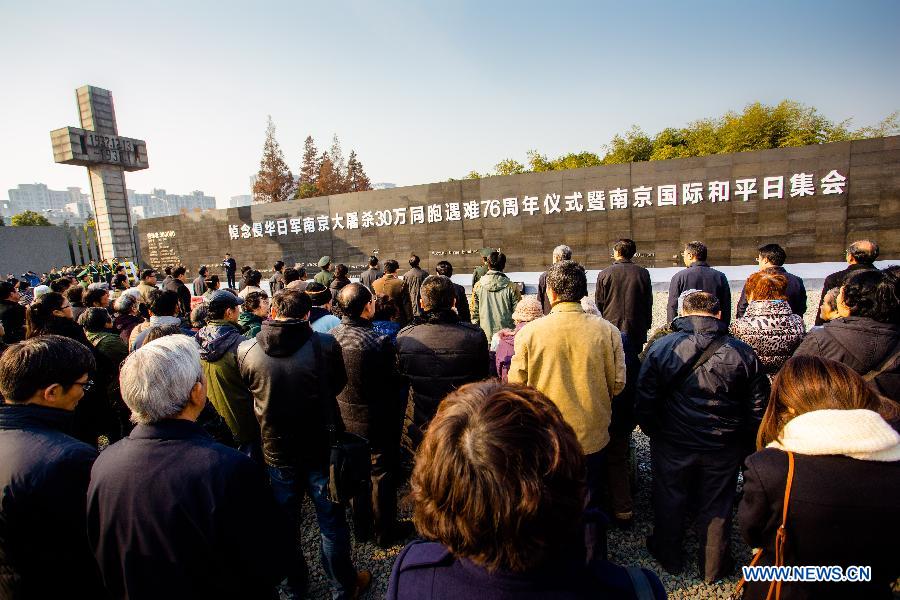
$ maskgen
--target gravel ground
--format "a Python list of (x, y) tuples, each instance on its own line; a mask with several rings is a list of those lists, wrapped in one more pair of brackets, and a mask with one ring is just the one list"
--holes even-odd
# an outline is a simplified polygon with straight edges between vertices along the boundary
[[(637, 430), (633, 436), (637, 466), (637, 477), (635, 493), (635, 527), (628, 531), (611, 530), (609, 534), (610, 559), (617, 564), (636, 565), (650, 569), (659, 575), (671, 599), (728, 598), (738, 580), (736, 576), (708, 585), (698, 576), (696, 559), (698, 543), (692, 532), (688, 531), (685, 541), (685, 572), (676, 576), (666, 574), (645, 549), (644, 541), (652, 528), (652, 514), (650, 506), (650, 459), (648, 438)], [(387, 590), (387, 586), (392, 564), (405, 543), (384, 550), (371, 543), (354, 544), (353, 559), (357, 568), (371, 570), (373, 577), (372, 585), (365, 598), (383, 598)], [(318, 557), (318, 531), (311, 503), (307, 500), (303, 507), (302, 530), (302, 546), (310, 567), (309, 598), (328, 598), (328, 588)], [(654, 298), (652, 330), (663, 325), (666, 319), (667, 293), (655, 293)], [(738, 564), (748, 564), (752, 554), (735, 528), (732, 533), (733, 553)], [(808, 290), (808, 309), (804, 319), (808, 328), (812, 326), (821, 290)], [(409, 519), (409, 511), (401, 509), (401, 516)], [(733, 305), (737, 303), (738, 295), (733, 293)]]

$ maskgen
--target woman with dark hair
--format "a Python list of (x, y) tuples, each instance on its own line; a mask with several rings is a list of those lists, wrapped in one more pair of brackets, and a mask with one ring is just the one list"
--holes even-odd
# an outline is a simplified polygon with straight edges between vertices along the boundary
[(243, 277), (241, 290), (238, 295), (243, 299), (250, 293), (263, 291), (260, 286), (262, 275), (258, 270), (252, 269), (244, 273)]
[(336, 297), (338, 291), (351, 282), (347, 276), (348, 274), (348, 267), (342, 263), (335, 266), (335, 274), (334, 278), (329, 285), (329, 288), (334, 296)]
[(408, 544), (395, 561), (387, 593), (387, 599), (458, 598), (498, 599), (515, 598), (636, 598), (632, 580), (639, 581), (657, 598), (666, 598), (662, 585), (652, 572), (640, 569), (627, 570), (604, 561), (589, 560), (592, 548), (585, 548), (585, 524), (581, 513), (585, 504), (585, 465), (582, 450), (572, 428), (566, 423), (556, 405), (535, 389), (488, 380), (463, 386), (443, 399), (419, 449), (412, 477), (413, 522), (423, 539)]
[(748, 304), (743, 316), (732, 321), (729, 330), (732, 335), (750, 345), (757, 354), (767, 374), (772, 377), (790, 356), (801, 342), (805, 334), (805, 326), (802, 317), (793, 313), (787, 296), (788, 278), (784, 274), (766, 271), (757, 271), (748, 278), (744, 289)]
[(790, 358), (775, 378), (768, 406), (758, 433), (756, 453), (747, 458), (742, 498), (737, 515), (743, 537), (751, 547), (762, 549), (756, 564), (794, 566), (806, 565), (871, 566), (870, 582), (746, 582), (744, 599), (768, 598), (773, 587), (782, 600), (797, 598), (891, 598), (891, 584), (900, 574), (900, 511), (900, 436), (886, 421), (897, 419), (898, 405), (873, 393), (857, 373), (836, 361), (806, 356)]
[(794, 356), (814, 356), (835, 360), (851, 368), (863, 377), (875, 391), (895, 401), (900, 401), (900, 279), (892, 272), (873, 269), (859, 272), (849, 277), (841, 288), (836, 300), (838, 317), (810, 332), (796, 350)]
[(115, 274), (113, 278), (113, 286), (115, 290), (124, 291), (131, 287), (128, 279), (124, 265), (118, 265), (115, 270)]
[(373, 318), (373, 327), (378, 333), (390, 337), (391, 341), (396, 345), (397, 334), (402, 327), (400, 311), (390, 296), (385, 295), (376, 297), (375, 312)]
[(213, 274), (208, 277), (205, 281), (206, 290), (203, 294), (204, 301), (207, 302), (214, 292), (219, 289), (220, 285), (220, 280), (218, 275)]
[(53, 292), (44, 294), (29, 306), (26, 315), (26, 338), (32, 338), (40, 335), (55, 334), (70, 338), (82, 343), (87, 347), (92, 347), (85, 335), (83, 330), (75, 321), (73, 307), (69, 301), (60, 294)]
[[(74, 321), (71, 303), (59, 293), (49, 292), (41, 296), (29, 306), (26, 315), (26, 330), (28, 339), (44, 335), (59, 335), (75, 340), (93, 352), (96, 361), (100, 361), (100, 354), (87, 337), (83, 328)], [(98, 385), (90, 389), (76, 407), (72, 435), (77, 438), (95, 447), (98, 445), (98, 437), (102, 435), (113, 441), (118, 440), (119, 428), (111, 405), (108, 400), (106, 386), (98, 381)]]
[(72, 319), (77, 321), (77, 319), (86, 307), (83, 301), (84, 294), (86, 293), (86, 288), (79, 285), (74, 285), (66, 290), (66, 298), (69, 302), (72, 308)]

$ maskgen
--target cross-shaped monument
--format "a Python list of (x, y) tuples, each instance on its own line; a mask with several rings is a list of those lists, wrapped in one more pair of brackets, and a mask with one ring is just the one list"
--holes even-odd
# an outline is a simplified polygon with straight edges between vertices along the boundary
[(66, 127), (50, 132), (56, 163), (86, 166), (88, 170), (101, 256), (105, 259), (116, 257), (133, 259), (136, 255), (134, 244), (124, 176), (124, 172), (149, 168), (146, 145), (143, 140), (121, 137), (118, 134), (112, 95), (110, 91), (87, 85), (77, 89), (76, 94), (82, 128)]

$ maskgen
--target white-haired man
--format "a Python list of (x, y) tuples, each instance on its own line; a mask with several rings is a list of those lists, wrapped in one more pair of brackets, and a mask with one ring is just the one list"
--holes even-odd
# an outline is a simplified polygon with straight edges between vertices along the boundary
[(156, 339), (128, 356), (120, 371), (121, 392), (136, 425), (130, 436), (109, 447), (94, 465), (88, 490), (88, 536), (107, 588), (113, 598), (270, 598), (287, 568), (284, 558), (290, 555), (292, 536), (268, 486), (261, 468), (245, 455), (213, 441), (195, 421), (206, 404), (206, 385), (196, 344), (190, 337), (174, 335)]
[[(547, 278), (548, 272), (544, 271), (539, 278), (537, 299), (541, 302), (543, 313), (545, 315), (549, 314), (552, 307), (547, 292)], [(572, 254), (572, 249), (566, 245), (559, 245), (553, 249), (552, 258), (552, 263), (555, 264), (564, 260), (571, 260)]]

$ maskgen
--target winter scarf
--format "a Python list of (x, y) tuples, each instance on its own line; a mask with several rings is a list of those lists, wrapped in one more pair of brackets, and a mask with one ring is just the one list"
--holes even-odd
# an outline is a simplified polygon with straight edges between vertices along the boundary
[(785, 426), (778, 440), (771, 442), (768, 447), (810, 455), (843, 455), (854, 459), (887, 462), (900, 461), (900, 435), (876, 412), (863, 409), (846, 410), (824, 409), (803, 414), (791, 419)]

